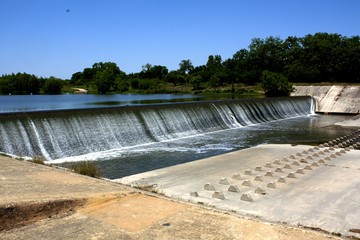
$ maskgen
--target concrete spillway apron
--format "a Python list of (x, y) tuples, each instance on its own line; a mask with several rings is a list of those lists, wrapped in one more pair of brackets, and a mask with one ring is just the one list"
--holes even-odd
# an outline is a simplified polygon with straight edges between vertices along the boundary
[(288, 224), (322, 229), (331, 233), (339, 233), (344, 236), (350, 235), (360, 237), (356, 232), (360, 229), (360, 151), (355, 149), (324, 147), (320, 148), (301, 145), (296, 146), (284, 145), (264, 145), (171, 167), (166, 168), (118, 179), (113, 181), (140, 187), (147, 186), (153, 186), (155, 190), (170, 197), (193, 202), (197, 202), (245, 215), (255, 216), (271, 222), (284, 222)]

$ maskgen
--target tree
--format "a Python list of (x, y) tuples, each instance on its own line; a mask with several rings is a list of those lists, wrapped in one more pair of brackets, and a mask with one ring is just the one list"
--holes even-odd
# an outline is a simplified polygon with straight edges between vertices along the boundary
[(143, 66), (143, 69), (140, 74), (141, 78), (146, 79), (153, 79), (157, 78), (160, 80), (161, 80), (166, 77), (167, 73), (168, 75), (168, 71), (167, 67), (159, 65), (156, 65), (152, 66), (151, 64), (147, 64)]
[(93, 64), (92, 69), (93, 77), (93, 81), (95, 84), (97, 88), (98, 93), (104, 93), (109, 92), (112, 87), (114, 91), (116, 87), (115, 82), (115, 78), (125, 76), (126, 74), (120, 70), (116, 63), (110, 62), (101, 62)]
[(194, 67), (191, 61), (189, 59), (187, 60), (183, 60), (179, 63), (179, 67), (178, 71), (182, 74), (185, 75), (192, 71), (193, 69), (194, 71)]
[(193, 76), (192, 78), (191, 76), (190, 83), (193, 87), (193, 90), (200, 90), (202, 80), (201, 76)]
[(262, 86), (265, 91), (265, 95), (269, 97), (289, 96), (290, 94), (293, 90), (292, 84), (288, 82), (287, 78), (282, 74), (273, 72), (267, 70), (262, 72), (261, 80)]
[(57, 79), (54, 77), (50, 77), (49, 79), (45, 81), (45, 86), (44, 84), (43, 90), (45, 94), (53, 94), (51, 95), (60, 94), (61, 92), (62, 84), (63, 84), (62, 80)]

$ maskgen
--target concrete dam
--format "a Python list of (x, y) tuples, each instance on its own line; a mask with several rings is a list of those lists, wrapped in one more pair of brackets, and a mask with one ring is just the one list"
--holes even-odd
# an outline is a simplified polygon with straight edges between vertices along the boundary
[(345, 86), (335, 85), (333, 86), (295, 86), (295, 90), (292, 94), (292, 96), (312, 96), (316, 101), (316, 107), (315, 111), (320, 113), (353, 114), (360, 114), (360, 86)]
[(252, 99), (166, 104), (94, 109), (49, 111), (14, 113), (0, 113), (0, 152), (17, 156), (30, 157), (37, 155), (42, 155), (48, 160), (53, 160), (114, 149), (128, 148), (134, 146), (141, 146), (153, 143), (168, 141), (229, 129), (236, 129), (250, 125), (303, 116), (313, 113), (313, 99), (309, 97), (291, 97), (293, 98)]

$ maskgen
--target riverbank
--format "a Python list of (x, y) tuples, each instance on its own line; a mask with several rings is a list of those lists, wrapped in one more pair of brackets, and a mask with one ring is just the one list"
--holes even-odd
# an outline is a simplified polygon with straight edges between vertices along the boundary
[(1, 239), (144, 239), (337, 239), (337, 238), (324, 233), (302, 228), (296, 228), (283, 225), (265, 222), (258, 219), (252, 219), (229, 212), (224, 212), (202, 206), (169, 199), (157, 194), (144, 192), (105, 180), (91, 178), (60, 169), (31, 163), (0, 156), (0, 212)]

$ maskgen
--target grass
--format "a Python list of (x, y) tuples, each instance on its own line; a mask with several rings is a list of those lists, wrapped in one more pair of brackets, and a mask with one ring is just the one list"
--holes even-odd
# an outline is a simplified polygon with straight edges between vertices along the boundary
[(85, 175), (87, 176), (94, 177), (98, 178), (101, 177), (101, 174), (98, 168), (94, 162), (90, 161), (81, 161), (83, 162), (79, 162), (71, 164), (69, 167), (71, 169), (75, 172), (79, 174)]

